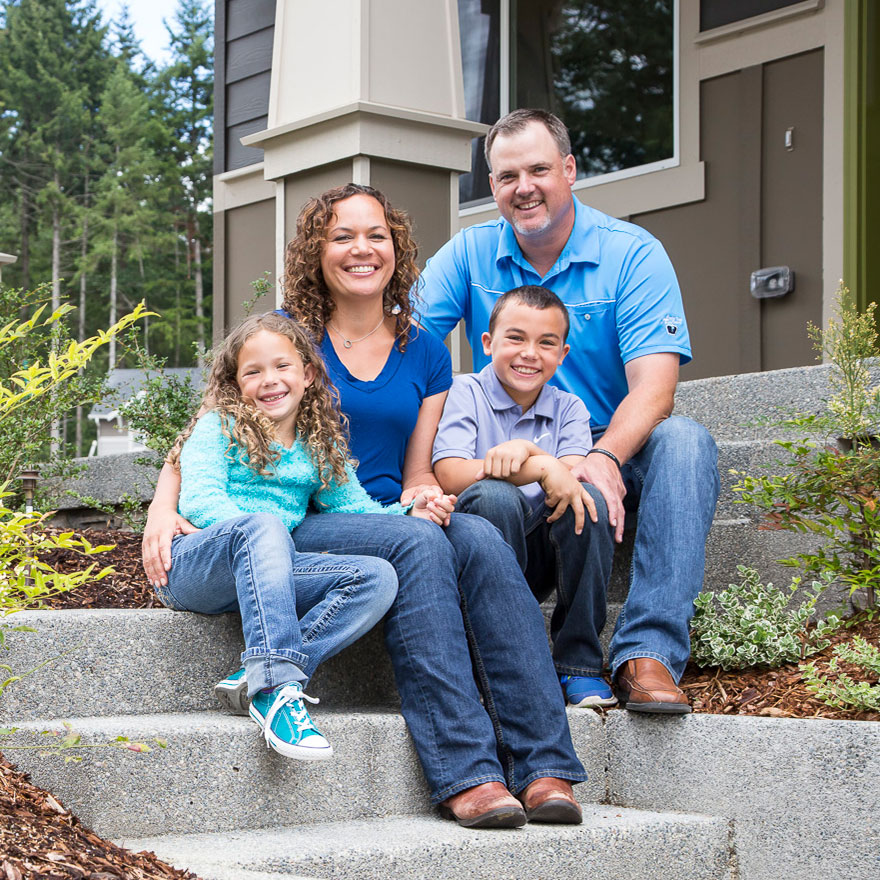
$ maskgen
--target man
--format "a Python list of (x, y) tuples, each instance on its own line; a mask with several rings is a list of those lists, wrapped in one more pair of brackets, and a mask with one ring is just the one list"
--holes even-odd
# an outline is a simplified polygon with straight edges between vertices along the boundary
[(584, 206), (571, 194), (577, 171), (566, 128), (558, 118), (543, 110), (517, 110), (496, 122), (485, 139), (491, 186), (502, 219), (462, 230), (429, 261), (422, 276), (423, 325), (443, 337), (464, 317), (477, 371), (488, 363), (479, 342), (496, 299), (511, 288), (532, 284), (550, 288), (565, 304), (571, 317), (570, 353), (552, 383), (581, 397), (590, 412), (594, 446), (573, 474), (596, 488), (604, 503), (596, 524), (586, 522), (594, 547), (589, 555), (595, 575), (607, 585), (615, 543), (622, 540), (626, 512), (638, 512), (630, 588), (609, 649), (612, 680), (617, 699), (629, 710), (678, 714), (691, 711), (678, 683), (690, 652), (688, 625), (695, 597), (702, 587), (706, 540), (719, 490), (716, 446), (706, 430), (690, 420), (671, 416), (679, 365), (690, 361), (690, 345), (677, 280), (661, 244), (644, 230)]

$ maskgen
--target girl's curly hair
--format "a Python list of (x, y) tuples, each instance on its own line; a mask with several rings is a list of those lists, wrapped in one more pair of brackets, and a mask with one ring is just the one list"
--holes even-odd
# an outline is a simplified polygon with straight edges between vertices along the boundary
[(413, 319), (413, 298), (419, 274), (416, 261), (418, 251), (408, 214), (392, 207), (384, 194), (369, 186), (350, 183), (329, 190), (307, 202), (297, 218), (296, 233), (286, 247), (283, 308), (308, 328), (319, 342), (323, 339), (327, 323), (331, 320), (335, 305), (326, 284), (321, 267), (321, 257), (336, 203), (357, 195), (365, 195), (376, 199), (382, 207), (390, 230), (395, 254), (395, 270), (382, 296), (385, 313), (396, 317), (396, 332), (399, 348), (404, 351)]
[[(284, 336), (292, 342), (304, 365), (312, 365), (315, 379), (305, 390), (298, 409), (295, 425), (297, 439), (304, 444), (318, 471), (323, 490), (333, 481), (340, 485), (348, 479), (345, 469), (349, 454), (343, 415), (339, 412), (337, 391), (330, 380), (323, 362), (306, 330), (294, 320), (270, 312), (249, 317), (230, 333), (214, 354), (200, 412), (212, 409), (218, 411), (224, 435), (230, 440), (229, 453), (234, 446), (238, 446), (238, 460), (260, 475), (271, 476), (281, 453), (270, 446), (275, 438), (275, 423), (243, 396), (236, 380), (239, 354), (245, 342), (259, 331), (264, 330)], [(197, 415), (177, 440), (167, 459), (174, 467), (178, 466), (181, 448), (193, 431)]]

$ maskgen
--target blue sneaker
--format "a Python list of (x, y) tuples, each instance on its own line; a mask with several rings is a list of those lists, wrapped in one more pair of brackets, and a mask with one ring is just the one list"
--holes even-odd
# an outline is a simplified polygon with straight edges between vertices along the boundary
[(244, 668), (241, 668), (228, 676), (214, 687), (214, 694), (220, 703), (223, 710), (231, 714), (244, 716), (248, 715), (250, 702)]
[(560, 675), (560, 682), (564, 689), (567, 701), (571, 706), (588, 708), (593, 707), (608, 707), (616, 704), (617, 700), (607, 682), (601, 677), (588, 677), (565, 675)]
[(299, 682), (292, 682), (269, 691), (259, 691), (251, 700), (249, 714), (262, 730), (268, 746), (285, 756), (302, 760), (324, 760), (332, 757), (332, 747), (315, 726), (303, 702), (319, 703), (318, 699), (305, 695)]

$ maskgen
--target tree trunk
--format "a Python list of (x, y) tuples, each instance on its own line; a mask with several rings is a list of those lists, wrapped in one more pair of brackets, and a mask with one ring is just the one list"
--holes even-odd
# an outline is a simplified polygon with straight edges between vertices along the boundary
[[(114, 223), (112, 239), (111, 261), (110, 296), (110, 313), (109, 318), (110, 326), (113, 326), (117, 320), (117, 268), (118, 228)], [(116, 360), (116, 341), (115, 336), (111, 336), (108, 345), (108, 373), (115, 368)]]
[[(89, 179), (87, 174), (85, 178), (85, 193), (81, 240), (81, 267), (78, 312), (78, 318), (77, 339), (79, 343), (85, 340), (87, 279), (86, 262), (88, 246)], [(82, 457), (83, 431), (83, 406), (79, 403), (76, 408), (75, 447), (75, 457)], [(84, 371), (80, 369), (79, 373), (80, 377)]]
[(195, 307), (195, 311), (197, 327), (197, 366), (201, 369), (204, 365), (203, 353), (206, 349), (204, 321), (204, 298), (202, 253), (198, 215), (194, 216), (194, 236), (193, 240), (194, 252)]
[[(54, 179), (56, 187), (56, 198), (53, 203), (52, 214), (52, 259), (51, 272), (52, 308), (54, 312), (61, 306), (61, 215), (60, 204), (57, 197), (60, 193), (60, 185), (57, 172)], [(51, 421), (50, 436), (50, 453), (53, 457), (58, 454), (60, 448), (61, 434), (61, 427), (59, 419), (55, 418)]]

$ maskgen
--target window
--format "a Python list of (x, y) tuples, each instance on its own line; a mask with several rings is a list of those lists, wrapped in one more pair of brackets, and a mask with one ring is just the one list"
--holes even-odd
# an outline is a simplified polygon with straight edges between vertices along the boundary
[[(542, 107), (556, 113), (568, 125), (581, 179), (627, 171), (661, 162), (668, 164), (676, 156), (675, 79), (675, 24), (676, 0), (593, 0), (459, 0), (459, 9), (465, 95), (468, 117), (490, 124), (509, 110), (521, 107)], [(490, 198), (482, 139), (474, 139), (472, 172), (460, 177), (460, 202), (464, 205)]]

